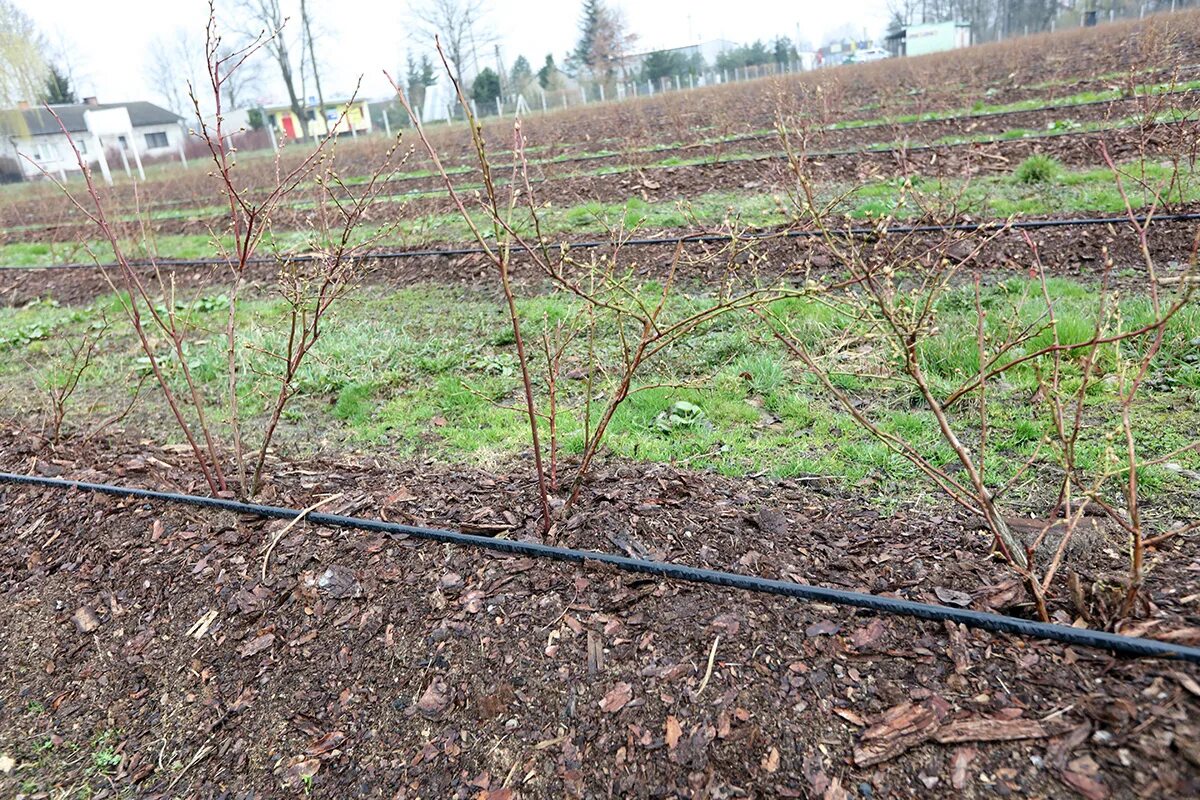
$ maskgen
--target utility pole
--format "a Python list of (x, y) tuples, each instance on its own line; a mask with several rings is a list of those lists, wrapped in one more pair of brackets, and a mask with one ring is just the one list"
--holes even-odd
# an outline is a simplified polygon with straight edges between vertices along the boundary
[(495, 43), (494, 47), (496, 70), (499, 77), (499, 82), (502, 96), (507, 88), (508, 78), (502, 57), (499, 43)]

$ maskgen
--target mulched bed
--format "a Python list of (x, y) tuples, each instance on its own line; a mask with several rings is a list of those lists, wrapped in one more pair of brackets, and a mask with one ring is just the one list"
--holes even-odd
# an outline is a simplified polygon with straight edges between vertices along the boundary
[[(848, 146), (829, 134), (815, 137), (809, 146), (813, 151), (830, 153), (808, 157), (812, 177), (823, 187), (831, 183), (864, 183), (917, 174), (924, 178), (958, 178), (1011, 174), (1024, 159), (1034, 154), (1049, 155), (1071, 169), (1104, 168), (1099, 147), (1103, 143), (1114, 161), (1178, 157), (1186, 169), (1200, 151), (1200, 128), (1190, 123), (954, 145), (923, 146), (920, 139), (910, 140), (907, 150), (835, 152)], [(595, 201), (620, 202), (633, 195), (649, 202), (668, 202), (723, 191), (780, 192), (793, 183), (787, 160), (773, 151), (754, 158), (675, 166), (650, 166), (612, 174), (572, 176), (573, 172), (595, 169), (605, 162), (536, 165), (529, 169), (537, 202), (565, 206)], [(38, 201), (25, 211), (12, 207), (3, 218), (25, 227), (3, 233), (3, 242), (71, 242), (95, 232), (93, 224), (84, 219), (62, 198)], [(442, 188), (442, 179), (433, 176), (421, 180), (398, 182), (387, 190), (394, 201), (376, 203), (365, 221), (378, 224), (416, 218), (424, 215), (453, 213), (457, 208)], [(146, 221), (147, 228), (160, 235), (205, 235), (224, 229), (227, 213)], [(275, 211), (271, 220), (277, 230), (305, 230), (315, 225), (313, 210), (284, 208)], [(473, 197), (482, 178), (475, 172), (452, 177), (467, 197)], [(142, 214), (150, 214), (154, 210), (153, 191), (142, 190)], [(764, 149), (779, 151), (779, 142), (773, 138), (757, 143)], [(634, 164), (643, 159), (617, 156), (613, 164)], [(888, 136), (886, 129), (871, 129), (869, 139)], [(508, 170), (497, 166), (502, 183), (510, 178)], [(312, 201), (311, 192), (297, 194), (295, 200)], [(215, 185), (210, 185), (195, 197), (207, 197)], [(702, 155), (704, 151), (686, 153), (687, 158)], [(407, 193), (431, 193), (405, 199)]]
[[(689, 244), (679, 274), (682, 280), (703, 286), (727, 280), (733, 270), (743, 281), (772, 281), (786, 275), (801, 281), (807, 276), (818, 278), (839, 273), (839, 261), (826, 245), (809, 238), (764, 240), (732, 253), (722, 244)], [(1113, 260), (1112, 284), (1145, 290), (1145, 268), (1136, 237), (1127, 225), (1048, 228), (1027, 230), (1049, 274), (1095, 281), (1104, 269), (1105, 252)], [(481, 286), (494, 286), (494, 268), (479, 254), (453, 257), (427, 256), (381, 261), (364, 266), (360, 281), (371, 286), (409, 286), (415, 283)], [(83, 304), (112, 292), (111, 286), (99, 270), (0, 270), (0, 306), (19, 306), (48, 296), (63, 304)], [(1148, 240), (1162, 278), (1180, 274), (1195, 246), (1198, 227), (1195, 222), (1160, 222), (1153, 225)], [(989, 280), (1027, 274), (1032, 262), (1029, 246), (1019, 231), (1009, 231), (986, 244), (971, 263), (980, 265)], [(970, 234), (952, 233), (909, 235), (897, 251), (895, 237), (863, 245), (869, 254), (894, 262), (898, 253), (923, 254), (935, 246), (966, 257), (974, 248)], [(667, 271), (674, 253), (673, 244), (624, 248), (618, 259), (642, 277), (660, 277)], [(163, 269), (164, 276), (171, 275), (177, 289), (218, 288), (232, 282), (226, 270), (205, 266)], [(272, 290), (278, 274), (273, 264), (251, 265), (245, 274), (249, 293)], [(515, 280), (529, 285), (542, 282), (542, 277), (522, 254), (515, 254), (512, 269)], [(679, 236), (679, 230), (639, 231), (642, 237)], [(139, 267), (144, 279), (154, 283), (154, 269)], [(562, 241), (589, 241), (596, 237), (582, 234)], [(1181, 206), (1171, 211), (1195, 212), (1196, 206)], [(1121, 274), (1126, 268), (1136, 271), (1133, 278)], [(587, 251), (577, 251), (578, 258), (588, 259)], [(592, 251), (601, 254), (611, 249)]]
[[(92, 786), (93, 796), (194, 797), (380, 796), (385, 797), (852, 797), (967, 796), (1195, 797), (1200, 791), (1200, 685), (1196, 669), (825, 606), (655, 580), (609, 570), (507, 557), (408, 539), (299, 525), (282, 536), (264, 573), (263, 551), (285, 523), (100, 497), (0, 486), (0, 611), (5, 635), (0, 638), (0, 759), (2, 796)], [(951, 513), (911, 509), (886, 518), (818, 481), (733, 480), (664, 466), (609, 462), (589, 482), (580, 508), (560, 522), (554, 538), (568, 544), (943, 602), (1021, 612), (1021, 590), (986, 553), (986, 540)], [(301, 506), (340, 492), (325, 510), (523, 538), (535, 537), (533, 490), (524, 464), (499, 473), (342, 456), (276, 465), (264, 501)], [(196, 485), (177, 451), (122, 440), (50, 450), (19, 433), (0, 437), (0, 464), (12, 470), (168, 488)], [(1155, 618), (1131, 622), (1131, 628), (1195, 644), (1197, 547), (1177, 541), (1154, 578)], [(1084, 552), (1078, 562), (1085, 573), (1101, 555)]]

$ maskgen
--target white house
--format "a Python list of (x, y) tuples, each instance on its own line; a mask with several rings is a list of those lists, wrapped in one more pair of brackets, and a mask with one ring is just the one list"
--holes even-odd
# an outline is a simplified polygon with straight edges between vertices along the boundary
[[(142, 158), (179, 154), (187, 134), (181, 124), (183, 118), (150, 102), (100, 103), (88, 97), (84, 103), (50, 106), (63, 124), (43, 107), (22, 107), (0, 112), (0, 171), (14, 171), (14, 164), (24, 178), (37, 178), (45, 171), (58, 176), (80, 169), (62, 128), (64, 127), (86, 160), (93, 165), (104, 150), (117, 151), (113, 168), (120, 168), (121, 151), (131, 156), (135, 151)], [(90, 132), (84, 112), (122, 108), (127, 110), (131, 126), (130, 133), (98, 136)], [(23, 157), (28, 156), (36, 165)]]

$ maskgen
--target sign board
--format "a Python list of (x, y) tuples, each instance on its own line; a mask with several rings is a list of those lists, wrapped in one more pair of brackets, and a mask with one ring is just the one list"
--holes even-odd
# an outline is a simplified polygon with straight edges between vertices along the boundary
[(905, 55), (910, 56), (915, 56), (954, 49), (969, 43), (960, 43), (958, 33), (960, 25), (952, 20), (948, 22), (933, 23), (909, 26), (905, 30)]
[(87, 110), (84, 113), (85, 124), (90, 133), (99, 136), (128, 135), (132, 130), (132, 125), (127, 108), (123, 107), (119, 108)]

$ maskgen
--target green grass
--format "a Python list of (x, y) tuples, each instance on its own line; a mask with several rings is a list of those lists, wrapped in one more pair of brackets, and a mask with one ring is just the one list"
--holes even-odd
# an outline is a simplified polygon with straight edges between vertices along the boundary
[(1041, 154), (1034, 154), (1025, 159), (1014, 172), (1013, 176), (1016, 182), (1023, 184), (1050, 184), (1062, 169), (1062, 165), (1054, 158)]
[[(359, 293), (341, 308), (298, 378), (298, 396), (286, 415), (278, 442), (280, 453), (294, 457), (333, 445), (454, 463), (501, 464), (527, 448), (527, 421), (515, 408), (521, 404), (519, 375), (502, 305), (484, 290), (419, 286), (383, 294)], [(729, 474), (823, 475), (852, 486), (867, 481), (883, 500), (905, 496), (922, 478), (908, 462), (860, 430), (751, 315), (725, 317), (672, 348), (640, 378), (643, 384), (663, 384), (635, 393), (613, 418), (607, 445), (610, 452), (628, 458), (679, 463)], [(45, 381), (67, 345), (104, 313), (115, 322), (93, 370), (81, 382), (79, 405), (103, 416), (127, 402), (141, 369), (139, 346), (114, 313), (115, 298), (106, 298), (84, 309), (62, 309), (46, 303), (0, 312), (0, 333), (10, 333), (8, 344), (0, 345), (0, 410), (28, 416), (39, 411), (31, 382)], [(910, 385), (878, 377), (890, 370), (890, 352), (868, 329), (848, 321), (843, 308), (799, 299), (778, 302), (777, 311), (807, 346), (822, 354), (837, 340), (849, 344), (821, 357), (834, 359), (835, 382), (854, 395), (883, 429), (905, 437), (939, 465), (954, 458)], [(1196, 426), (1197, 366), (1200, 361), (1200, 313), (1190, 308), (1173, 320), (1138, 407), (1139, 444), (1151, 455), (1187, 441)], [(991, 388), (989, 480), (1001, 485), (1032, 452), (1050, 423), (1029, 401), (1037, 386), (1035, 364), (1014, 368)], [(966, 288), (948, 292), (938, 307), (938, 335), (923, 343), (918, 354), (936, 390), (944, 394), (979, 372), (973, 335), (974, 294)], [(267, 412), (271, 386), (253, 376), (273, 369), (261, 352), (281, 344), (284, 307), (278, 300), (261, 299), (243, 304), (239, 320), (247, 331), (239, 403), (250, 432)], [(187, 348), (189, 363), (204, 389), (218, 433), (226, 437), (221, 303), (205, 302), (189, 313), (199, 332)], [(583, 445), (584, 363), (577, 349), (569, 353), (560, 380), (559, 436), (565, 453), (579, 453)], [(1087, 340), (1094, 326), (1095, 289), (1065, 280), (1050, 281), (1064, 343)], [(1038, 288), (1016, 279), (986, 289), (983, 299), (992, 336), (1012, 318), (1034, 323), (1039, 313)], [(544, 321), (580, 319), (578, 302), (555, 293), (528, 298), (519, 305), (528, 336), (539, 336)], [(1096, 468), (1108, 458), (1107, 430), (1101, 426), (1083, 436), (1079, 455), (1086, 468)], [(149, 425), (163, 440), (178, 440), (153, 387), (141, 401)], [(1089, 414), (1110, 420), (1116, 397), (1112, 382), (1100, 379), (1088, 396)], [(601, 328), (597, 340), (602, 364), (618, 360), (616, 329)], [(1129, 327), (1149, 318), (1148, 300), (1128, 297), (1121, 312)], [(1174, 474), (1150, 469), (1146, 491), (1151, 496), (1176, 487)], [(701, 294), (673, 300), (667, 314), (682, 315), (707, 300)], [(24, 341), (13, 340), (10, 332), (39, 325), (48, 335)], [(1079, 381), (1078, 354), (1068, 353), (1063, 381)], [(1101, 352), (1100, 369), (1115, 369), (1117, 351)], [(969, 430), (972, 411), (964, 405), (954, 418)], [(540, 388), (544, 366), (534, 357), (534, 378)], [(1177, 459), (1194, 469), (1200, 458), (1191, 453)]]

